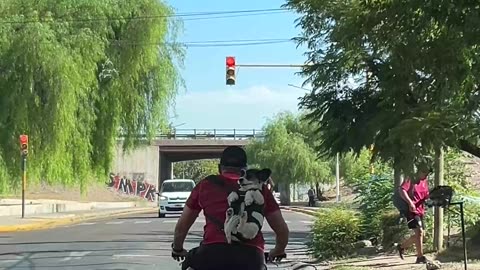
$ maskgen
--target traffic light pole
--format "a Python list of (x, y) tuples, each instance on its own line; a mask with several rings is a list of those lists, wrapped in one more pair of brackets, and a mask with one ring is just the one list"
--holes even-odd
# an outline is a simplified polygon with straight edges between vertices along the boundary
[(27, 171), (26, 167), (27, 165), (27, 155), (23, 154), (22, 155), (22, 195), (22, 218), (24, 218), (25, 214), (25, 195), (26, 189)]
[(236, 67), (240, 67), (259, 68), (294, 68), (310, 66), (312, 64), (236, 64)]

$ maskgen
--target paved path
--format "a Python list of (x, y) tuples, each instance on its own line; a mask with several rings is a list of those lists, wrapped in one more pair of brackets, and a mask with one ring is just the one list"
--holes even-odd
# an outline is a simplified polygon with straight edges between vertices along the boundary
[[(178, 263), (170, 259), (170, 244), (172, 240), (173, 230), (178, 216), (169, 217), (160, 219), (153, 214), (128, 216), (109, 219), (89, 221), (49, 230), (0, 234), (0, 269), (33, 269), (37, 270), (70, 269), (78, 270), (83, 269), (108, 269), (112, 270), (129, 269), (159, 269), (166, 270), (180, 269)], [(292, 232), (287, 253), (290, 259), (301, 260), (307, 259), (305, 242), (308, 241), (310, 224), (312, 224), (311, 217), (302, 214), (284, 211), (284, 216)], [(201, 238), (204, 221), (203, 215), (193, 226), (191, 232), (186, 241), (186, 249), (197, 246)], [(274, 236), (269, 226), (265, 224), (264, 229), (268, 249), (274, 244)], [(283, 269), (292, 264), (287, 262), (280, 267), (272, 266), (268, 269)]]

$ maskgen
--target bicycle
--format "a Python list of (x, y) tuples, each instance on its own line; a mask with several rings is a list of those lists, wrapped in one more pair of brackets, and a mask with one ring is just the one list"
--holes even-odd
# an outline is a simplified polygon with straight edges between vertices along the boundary
[[(268, 264), (274, 264), (278, 266), (279, 265), (275, 262), (280, 262), (288, 256), (285, 254), (278, 256), (275, 257), (271, 259), (270, 256), (269, 252), (265, 252), (264, 255), (264, 270), (265, 270), (269, 269), (267, 267)], [(312, 267), (315, 269), (317, 269), (315, 265), (309, 264), (302, 264), (304, 265), (297, 266), (292, 268), (292, 270), (299, 270), (308, 267)], [(189, 270), (195, 270), (195, 269), (190, 267), (186, 269)]]

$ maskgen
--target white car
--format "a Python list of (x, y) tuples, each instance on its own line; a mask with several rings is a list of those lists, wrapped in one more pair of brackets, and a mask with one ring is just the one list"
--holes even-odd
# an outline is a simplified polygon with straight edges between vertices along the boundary
[(159, 210), (158, 215), (160, 218), (165, 217), (166, 214), (181, 214), (185, 205), (185, 203), (191, 192), (195, 186), (195, 182), (190, 179), (171, 179), (163, 181), (162, 185), (158, 194), (158, 200)]

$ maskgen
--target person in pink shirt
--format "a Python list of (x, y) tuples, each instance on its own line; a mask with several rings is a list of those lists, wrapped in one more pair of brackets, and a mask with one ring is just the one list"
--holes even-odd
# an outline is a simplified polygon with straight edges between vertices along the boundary
[(404, 259), (404, 250), (415, 244), (416, 248), (417, 258), (416, 263), (426, 263), (427, 260), (423, 252), (423, 238), (425, 229), (423, 220), (425, 215), (425, 201), (429, 198), (428, 177), (432, 172), (432, 170), (428, 165), (424, 164), (418, 167), (416, 176), (413, 180), (406, 178), (399, 188), (400, 195), (407, 204), (409, 208), (409, 212), (406, 216), (408, 228), (413, 230), (414, 234), (399, 245), (397, 247), (401, 258)]

